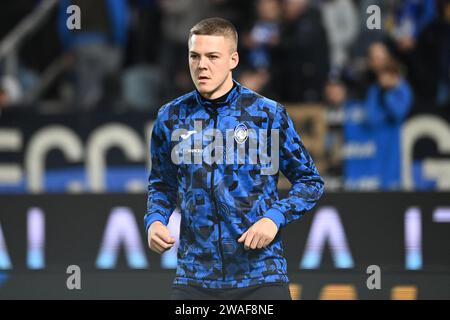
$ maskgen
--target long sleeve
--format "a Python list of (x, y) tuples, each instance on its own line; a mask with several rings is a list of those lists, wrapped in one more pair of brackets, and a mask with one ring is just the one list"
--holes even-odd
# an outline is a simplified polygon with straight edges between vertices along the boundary
[(324, 190), (324, 183), (318, 172), (312, 159), (302, 142), (300, 137), (295, 128), (291, 118), (287, 113), (284, 107), (277, 105), (277, 114), (274, 121), (274, 128), (278, 128), (280, 137), (280, 171), (288, 178), (292, 185), (287, 198), (276, 201), (264, 216), (273, 220), (279, 228), (284, 226), (291, 222), (300, 218), (303, 214), (312, 209), (321, 196)]
[(406, 81), (402, 80), (396, 87), (382, 92), (378, 85), (373, 85), (369, 90), (366, 101), (367, 123), (371, 126), (375, 127), (388, 121), (393, 122), (402, 122), (410, 110), (412, 103), (412, 93)]
[(167, 226), (170, 216), (176, 207), (177, 193), (177, 171), (175, 166), (171, 160), (170, 153), (170, 142), (169, 137), (164, 130), (164, 125), (159, 114), (153, 128), (151, 140), (151, 171), (149, 176), (147, 210), (144, 219), (146, 232), (149, 226), (156, 221), (160, 221)]
[(390, 119), (396, 122), (401, 122), (405, 119), (409, 112), (412, 104), (412, 93), (410, 88), (406, 81), (402, 80), (397, 87), (387, 91), (384, 97), (384, 104), (386, 108), (386, 111)]

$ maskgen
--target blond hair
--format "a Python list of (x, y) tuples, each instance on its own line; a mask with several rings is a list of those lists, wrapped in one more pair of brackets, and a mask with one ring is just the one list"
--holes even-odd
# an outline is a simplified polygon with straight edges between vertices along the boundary
[(225, 19), (217, 17), (213, 17), (202, 20), (192, 27), (189, 34), (189, 39), (194, 35), (204, 35), (223, 36), (228, 39), (232, 40), (232, 47), (233, 51), (237, 51), (238, 35), (235, 27), (232, 23)]

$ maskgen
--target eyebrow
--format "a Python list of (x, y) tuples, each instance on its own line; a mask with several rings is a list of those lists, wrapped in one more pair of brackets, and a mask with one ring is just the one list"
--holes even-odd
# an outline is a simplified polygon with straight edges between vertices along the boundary
[[(219, 55), (222, 53), (218, 52), (208, 52), (204, 54), (206, 55), (210, 55), (215, 54)], [(200, 54), (194, 51), (189, 51), (190, 54), (195, 54), (199, 55)]]

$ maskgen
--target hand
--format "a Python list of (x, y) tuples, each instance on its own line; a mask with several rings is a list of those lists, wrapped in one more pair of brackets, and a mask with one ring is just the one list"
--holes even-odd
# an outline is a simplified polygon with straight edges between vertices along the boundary
[(385, 72), (382, 72), (378, 77), (379, 85), (385, 89), (390, 89), (395, 88), (398, 84), (400, 80), (400, 78), (396, 75)]
[(238, 240), (239, 243), (244, 242), (244, 247), (246, 250), (251, 249), (260, 249), (265, 247), (272, 242), (278, 232), (278, 228), (276, 224), (271, 219), (267, 218), (262, 218), (251, 226)]
[(148, 230), (148, 245), (151, 250), (160, 254), (172, 248), (175, 243), (175, 238), (171, 237), (168, 229), (163, 223), (159, 221), (154, 221), (150, 226)]
[(401, 51), (411, 51), (415, 46), (415, 40), (411, 37), (406, 36), (401, 38), (397, 41), (399, 47)]

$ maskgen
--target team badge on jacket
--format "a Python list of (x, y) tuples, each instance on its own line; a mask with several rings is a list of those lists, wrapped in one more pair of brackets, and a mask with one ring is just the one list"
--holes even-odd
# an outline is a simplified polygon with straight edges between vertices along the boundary
[(243, 123), (241, 123), (237, 125), (234, 130), (234, 136), (235, 140), (238, 144), (242, 144), (243, 143), (247, 140), (248, 136), (248, 130), (247, 126)]

